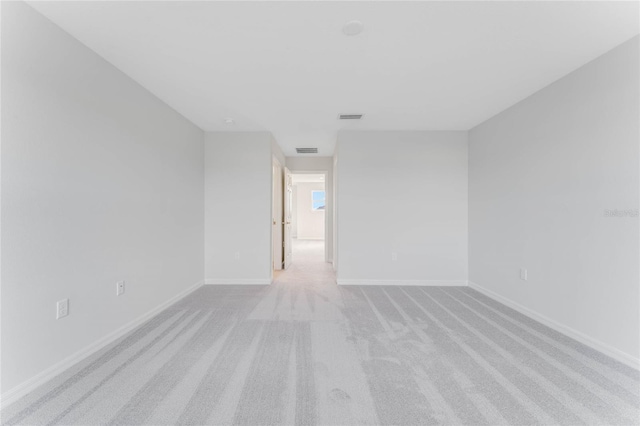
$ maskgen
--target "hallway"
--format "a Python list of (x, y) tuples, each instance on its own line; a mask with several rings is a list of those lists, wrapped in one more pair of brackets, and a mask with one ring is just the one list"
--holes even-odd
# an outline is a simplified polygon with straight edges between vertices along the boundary
[[(340, 313), (336, 311), (335, 303), (318, 303), (318, 301), (337, 301), (341, 299), (340, 293), (336, 281), (335, 273), (331, 264), (326, 262), (324, 256), (324, 241), (318, 240), (304, 240), (292, 239), (292, 263), (287, 270), (274, 271), (274, 280), (270, 290), (265, 296), (264, 304), (272, 306), (274, 314), (277, 310), (279, 319), (287, 318), (297, 320), (317, 320), (329, 318), (335, 319), (340, 317)], [(317, 308), (321, 312), (316, 312)]]
[(275, 271), (274, 276), (274, 283), (298, 283), (304, 285), (336, 285), (336, 279), (332, 264), (325, 262), (324, 240), (308, 240), (292, 239), (292, 264), (287, 270)]

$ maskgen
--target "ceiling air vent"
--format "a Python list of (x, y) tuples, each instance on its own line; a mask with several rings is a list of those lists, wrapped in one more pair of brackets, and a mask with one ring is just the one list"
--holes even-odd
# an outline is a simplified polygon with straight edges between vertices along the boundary
[(339, 117), (340, 120), (358, 120), (362, 119), (363, 115), (364, 114), (340, 114)]
[(296, 148), (296, 152), (299, 154), (317, 154), (318, 152), (318, 148)]

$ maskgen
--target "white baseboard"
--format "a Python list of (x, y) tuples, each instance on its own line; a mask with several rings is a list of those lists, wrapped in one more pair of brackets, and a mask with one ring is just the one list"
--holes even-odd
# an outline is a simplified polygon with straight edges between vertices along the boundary
[(534, 311), (522, 305), (481, 286), (469, 280), (469, 286), (475, 290), (500, 303), (507, 306), (532, 319), (547, 326), (552, 329), (573, 339), (626, 365), (636, 369), (640, 370), (640, 359), (635, 357), (585, 334)]
[(3, 409), (28, 393), (34, 390), (65, 371), (71, 367), (95, 353), (153, 317), (157, 314), (185, 297), (202, 286), (204, 282), (200, 281), (194, 285), (161, 304), (139, 317), (82, 349), (20, 384), (5, 392), (0, 396), (0, 409)]
[(337, 285), (376, 285), (399, 286), (467, 286), (467, 280), (387, 280), (365, 279), (337, 279)]
[(204, 284), (207, 285), (269, 285), (272, 281), (269, 279), (205, 279)]

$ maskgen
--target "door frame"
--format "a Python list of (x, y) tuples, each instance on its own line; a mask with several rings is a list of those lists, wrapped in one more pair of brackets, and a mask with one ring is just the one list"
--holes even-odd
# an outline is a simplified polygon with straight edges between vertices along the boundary
[[(273, 281), (273, 270), (283, 270), (284, 254), (283, 244), (284, 238), (283, 220), (284, 196), (283, 192), (284, 186), (284, 167), (274, 155), (272, 159), (271, 210), (270, 220), (271, 238), (271, 278)], [(273, 232), (276, 227), (281, 228), (279, 233)], [(279, 247), (280, 256), (275, 256)], [(275, 189), (279, 183), (279, 191)], [(279, 178), (275, 175), (279, 173)], [(275, 263), (279, 260), (278, 264)]]
[(282, 231), (283, 247), (283, 269), (288, 269), (291, 264), (292, 258), (292, 234), (291, 236), (292, 220), (291, 216), (292, 210), (293, 187), (292, 178), (292, 174), (286, 166), (283, 169), (283, 180), (282, 197), (283, 205), (282, 209), (283, 215), (283, 227)]
[[(325, 210), (324, 225), (324, 252), (325, 262), (329, 263), (333, 263), (333, 259), (330, 259), (329, 254), (329, 248), (328, 241), (330, 241), (329, 234), (329, 214), (333, 215), (333, 199), (331, 201), (331, 209)], [(324, 175), (324, 187), (326, 200), (328, 200), (327, 194), (328, 190), (328, 186), (327, 182), (329, 177), (329, 171), (325, 170), (310, 170), (306, 171), (296, 170), (290, 170), (291, 175), (302, 174), (309, 174)], [(333, 198), (333, 189), (333, 188), (331, 188), (331, 194)], [(335, 218), (333, 218), (333, 226), (335, 226)]]

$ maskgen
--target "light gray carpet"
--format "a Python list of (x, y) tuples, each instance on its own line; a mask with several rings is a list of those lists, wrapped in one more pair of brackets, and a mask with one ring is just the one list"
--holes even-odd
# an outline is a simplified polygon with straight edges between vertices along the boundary
[(465, 424), (469, 425), (588, 424), (640, 424), (640, 374), (465, 287), (336, 287), (330, 266), (323, 263), (315, 243), (303, 243), (292, 267), (271, 286), (205, 286), (144, 325), (6, 409), (2, 414), (2, 424), (153, 424), (336, 425), (359, 424)]

